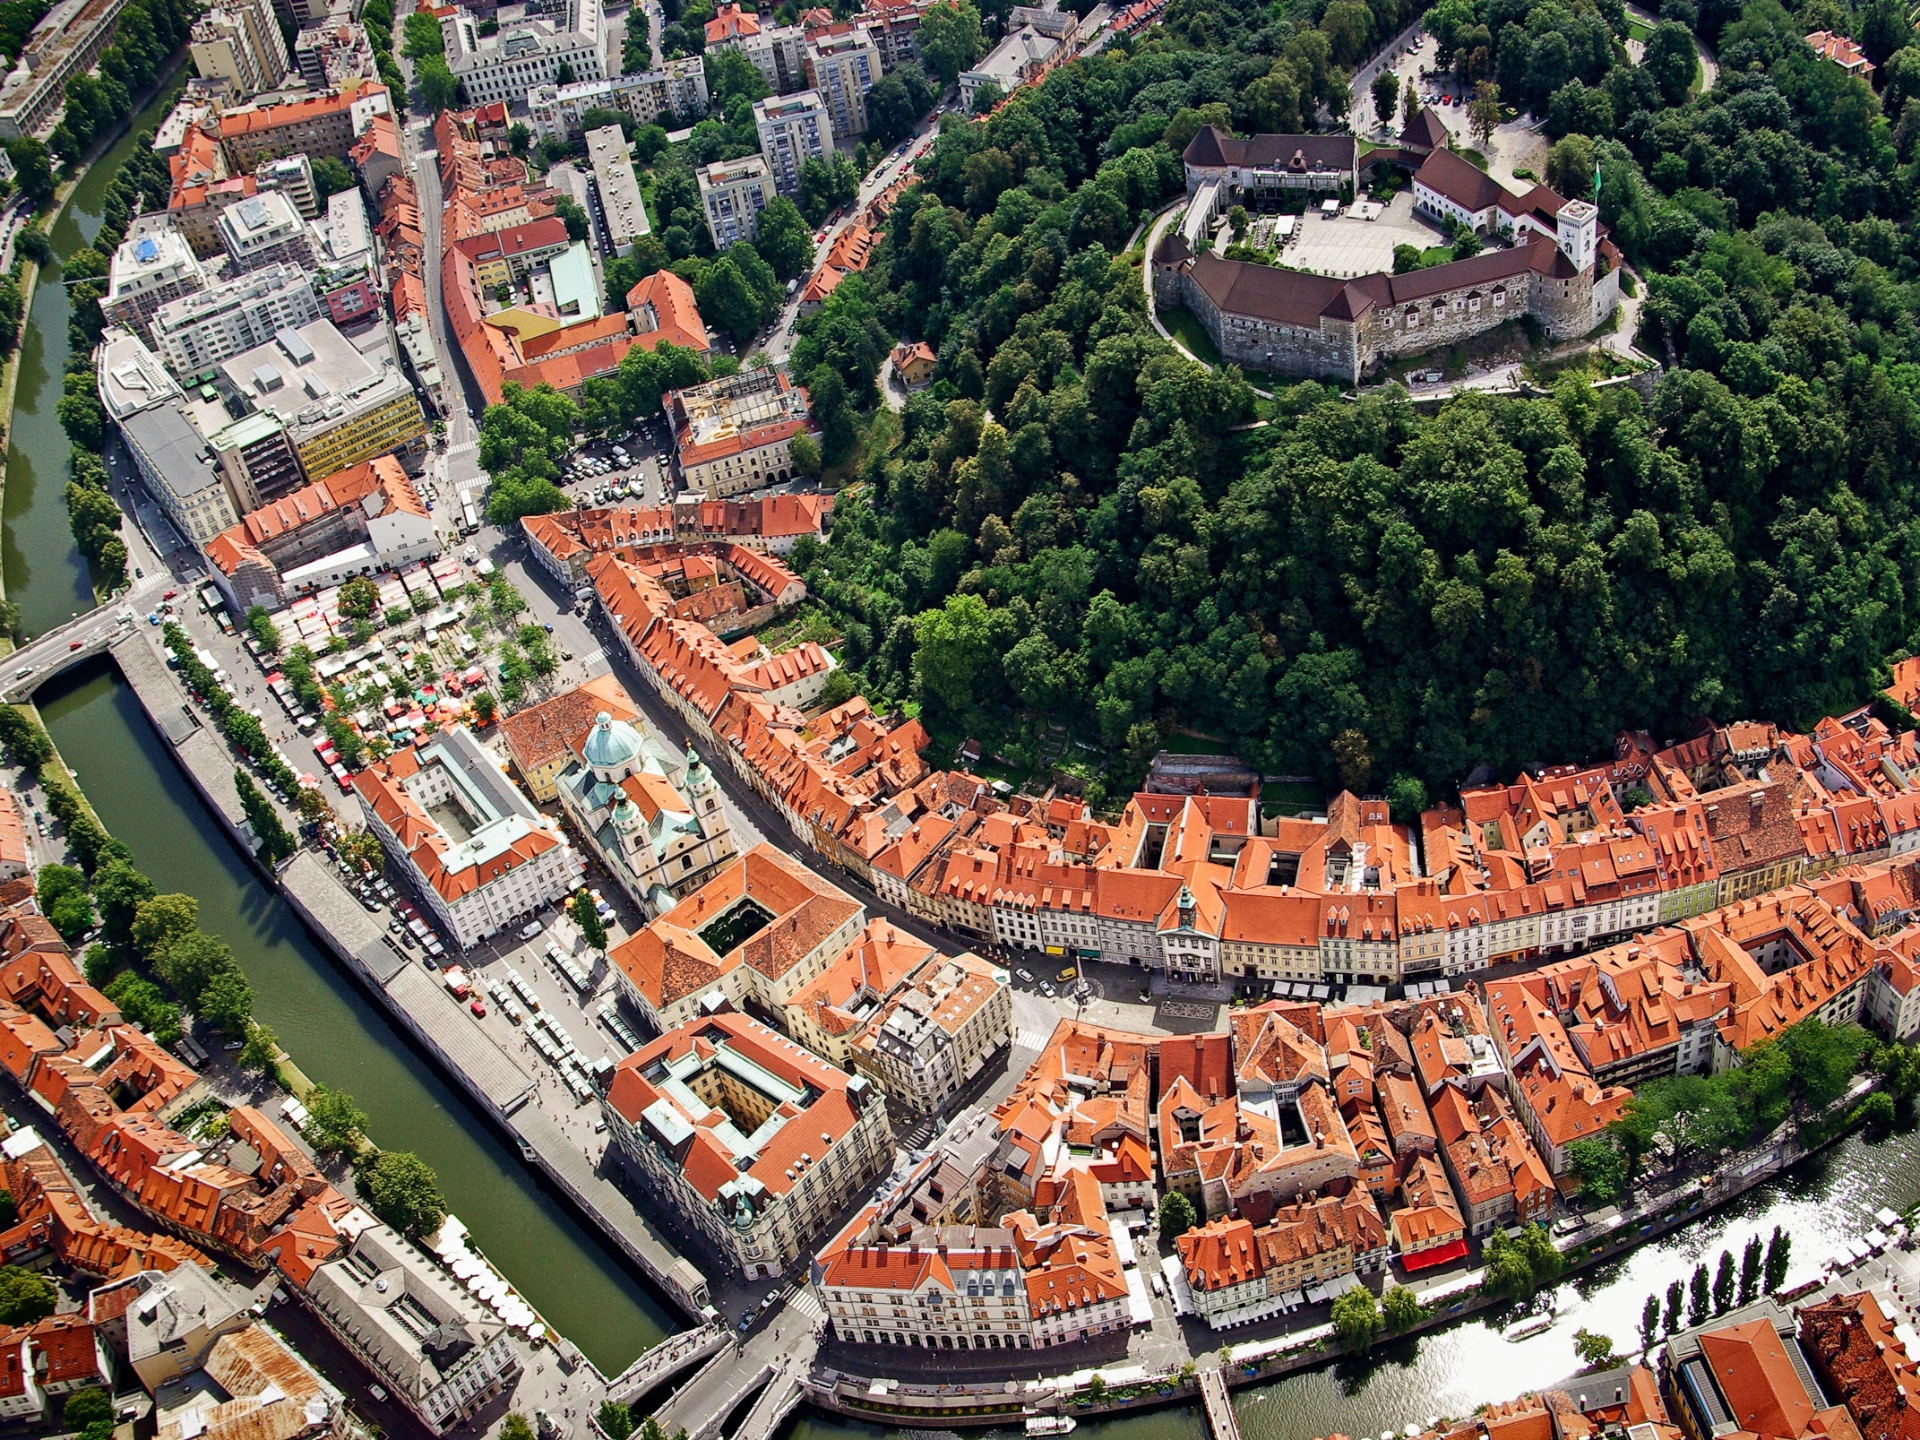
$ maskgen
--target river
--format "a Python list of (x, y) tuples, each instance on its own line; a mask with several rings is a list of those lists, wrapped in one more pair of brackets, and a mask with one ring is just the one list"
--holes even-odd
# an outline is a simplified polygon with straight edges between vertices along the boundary
[[(150, 726), (132, 691), (105, 662), (48, 687), (38, 697), (48, 727), (103, 821), (162, 890), (195, 894), (203, 926), (229, 942), (258, 995), (257, 1012), (308, 1075), (351, 1092), (369, 1114), (371, 1135), (383, 1146), (416, 1151), (436, 1170), (448, 1204), (472, 1230), (475, 1241), (544, 1315), (607, 1373), (616, 1372), (680, 1323), (675, 1314), (542, 1184), (479, 1114), (417, 1057), (380, 1011), (318, 950), (288, 907), (263, 885), (210, 817)], [(32, 306), (6, 474), (5, 582), (32, 634), (93, 603), (85, 568), (71, 541), (64, 504), (68, 443), (55, 415), (67, 352), (68, 299), (55, 270), (42, 275)], [(98, 231), (100, 202), (114, 169), (134, 143), (129, 136), (85, 177), (52, 235), (58, 255), (70, 255)], [(177, 86), (172, 86), (136, 119), (133, 130), (159, 123)]]
[[(677, 1324), (674, 1315), (504, 1145), (484, 1119), (421, 1061), (375, 1007), (319, 952), (289, 909), (261, 883), (208, 816), (116, 671), (103, 663), (48, 688), (38, 697), (49, 728), (104, 821), (161, 888), (195, 894), (205, 927), (229, 941), (259, 995), (258, 1011), (307, 1074), (351, 1091), (367, 1111), (378, 1143), (416, 1151), (436, 1169), (448, 1201), (501, 1269), (604, 1371), (611, 1374)], [(1428, 1338), (1380, 1346), (1372, 1356), (1236, 1394), (1247, 1440), (1307, 1440), (1336, 1433), (1370, 1438), (1548, 1385), (1576, 1371), (1572, 1334), (1583, 1326), (1633, 1349), (1644, 1298), (1730, 1247), (1737, 1257), (1748, 1236), (1783, 1225), (1796, 1242), (1790, 1283), (1811, 1276), (1842, 1239), (1861, 1234), (1882, 1204), (1903, 1210), (1920, 1199), (1920, 1157), (1910, 1133), (1872, 1144), (1856, 1136), (1700, 1224), (1554, 1290), (1559, 1319), (1551, 1331), (1510, 1344), (1488, 1323), (1465, 1323)], [(31, 631), (46, 628), (92, 602), (84, 569), (70, 541), (64, 507), (67, 442), (53, 413), (66, 353), (67, 301), (54, 273), (36, 291), (6, 475), (5, 580)], [(101, 195), (127, 140), (86, 178), (53, 235), (57, 252), (69, 255), (97, 230)], [(1102, 1440), (1187, 1440), (1205, 1430), (1196, 1408), (1160, 1410), (1098, 1426)], [(849, 1440), (881, 1431), (805, 1414), (791, 1425), (791, 1440)], [(164, 115), (162, 99), (137, 118), (135, 130)]]

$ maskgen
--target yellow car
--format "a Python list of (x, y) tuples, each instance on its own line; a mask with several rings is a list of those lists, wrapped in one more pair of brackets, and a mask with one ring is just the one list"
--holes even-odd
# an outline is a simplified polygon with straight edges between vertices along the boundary
[(1070, 981), (1076, 978), (1077, 972), (1076, 967), (1067, 967), (1059, 972), (1057, 979), (1061, 981)]

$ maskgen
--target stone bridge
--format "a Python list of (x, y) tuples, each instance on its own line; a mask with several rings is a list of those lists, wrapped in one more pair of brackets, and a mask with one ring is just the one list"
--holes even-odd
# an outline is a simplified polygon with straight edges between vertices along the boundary
[(731, 1345), (731, 1337), (722, 1326), (708, 1324), (672, 1335), (640, 1356), (625, 1370), (608, 1382), (608, 1396), (622, 1404), (631, 1405), (661, 1384), (710, 1359)]
[(39, 636), (0, 659), (0, 703), (17, 703), (27, 699), (42, 686), (74, 666), (105, 654), (112, 644), (136, 625), (148, 602), (154, 599), (164, 581), (157, 577), (144, 582), (109, 603), (86, 612)]

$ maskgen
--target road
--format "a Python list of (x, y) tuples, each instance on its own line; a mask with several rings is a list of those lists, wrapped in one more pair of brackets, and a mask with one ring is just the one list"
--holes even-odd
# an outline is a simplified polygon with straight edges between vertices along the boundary
[[(815, 243), (813, 261), (815, 268), (823, 262), (841, 232), (857, 222), (868, 204), (909, 169), (930, 145), (945, 109), (944, 104), (922, 120), (909, 140), (907, 153), (889, 152), (888, 157), (862, 180), (856, 199), (844, 211), (842, 219), (815, 233), (824, 237)], [(800, 297), (805, 280), (788, 301), (759, 347), (773, 364), (783, 364), (791, 353)]]

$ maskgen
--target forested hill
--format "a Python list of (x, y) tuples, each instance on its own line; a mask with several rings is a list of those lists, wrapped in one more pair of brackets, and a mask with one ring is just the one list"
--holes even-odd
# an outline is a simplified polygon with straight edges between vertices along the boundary
[[(1013, 755), (1034, 755), (1048, 726), (1066, 726), (1105, 794), (1123, 794), (1175, 726), (1221, 735), (1268, 771), (1316, 773), (1356, 788), (1448, 794), (1472, 768), (1577, 759), (1605, 751), (1621, 725), (1669, 736), (1698, 714), (1796, 724), (1863, 702), (1888, 656), (1920, 644), (1920, 540), (1913, 465), (1920, 452), (1920, 243), (1911, 224), (1920, 128), (1920, 58), (1898, 4), (1755, 0), (1743, 10), (1671, 0), (1635, 66), (1618, 0), (1444, 0), (1429, 18), (1452, 66), (1547, 117), (1562, 193), (1588, 196), (1599, 159), (1602, 219), (1645, 280), (1640, 346), (1670, 364), (1653, 401), (1564, 381), (1550, 399), (1461, 399), (1423, 415), (1377, 386), (1356, 403), (1310, 383), (1260, 403), (1237, 373), (1208, 374), (1155, 337), (1145, 307), (1134, 228), (1182, 190), (1181, 148), (1202, 122), (1249, 132), (1298, 126), (1322, 103), (1344, 108), (1347, 67), (1413, 16), (1402, 0), (1336, 0), (1321, 13), (1230, 0), (1172, 0), (1158, 29), (1056, 72), (981, 124), (952, 118), (890, 222), (875, 265), (803, 326), (794, 373), (832, 403), (827, 455), (857, 453), (862, 484), (843, 497), (830, 544), (800, 552), (809, 583), (842, 622), (845, 659), (875, 702), (917, 701), (937, 738), (976, 734)], [(942, 385), (910, 401), (890, 444), (857, 442), (849, 405), (872, 403), (874, 373), (896, 332), (931, 342)], [(1860, 36), (1879, 66), (1880, 91), (1814, 56), (1800, 37), (1821, 28)], [(1691, 25), (1718, 50), (1719, 84), (1696, 96)]]

